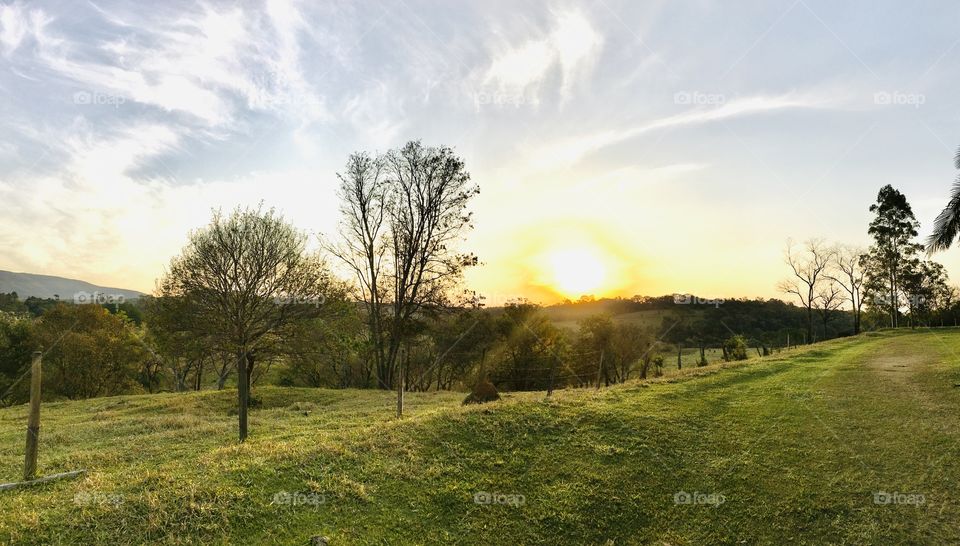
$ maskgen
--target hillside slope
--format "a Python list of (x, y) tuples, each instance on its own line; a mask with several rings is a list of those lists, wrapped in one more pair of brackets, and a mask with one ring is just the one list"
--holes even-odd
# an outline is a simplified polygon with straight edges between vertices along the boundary
[(0, 270), (0, 293), (7, 293), (16, 292), (21, 300), (31, 297), (44, 298), (54, 298), (58, 295), (61, 300), (72, 300), (76, 294), (83, 292), (91, 294), (95, 292), (113, 296), (122, 296), (127, 299), (134, 299), (140, 297), (141, 293), (137, 291), (99, 286), (83, 281), (53, 276), (13, 272)]
[[(946, 543), (960, 541), (958, 408), (960, 401), (960, 330), (884, 333), (831, 342), (725, 369), (694, 369), (688, 377), (652, 384), (634, 383), (606, 390), (564, 391), (545, 401), (542, 393), (510, 395), (502, 403), (462, 409), (459, 393), (408, 394), (409, 412), (401, 421), (391, 417), (391, 393), (267, 388), (257, 390), (264, 406), (252, 413), (250, 442), (235, 446), (231, 391), (139, 396), (44, 404), (40, 473), (89, 468), (86, 478), (0, 494), (0, 543), (228, 543), (307, 544), (311, 535), (329, 535), (332, 544), (408, 544), (871, 543)], [(0, 481), (18, 479), (22, 462), (25, 407), (0, 410)], [(499, 504), (477, 504), (474, 497), (481, 492), (500, 494)]]

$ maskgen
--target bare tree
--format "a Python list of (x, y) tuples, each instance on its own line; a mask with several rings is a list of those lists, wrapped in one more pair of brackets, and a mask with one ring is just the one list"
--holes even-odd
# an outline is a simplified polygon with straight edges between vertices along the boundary
[(823, 338), (826, 339), (827, 335), (827, 325), (832, 312), (840, 308), (843, 304), (844, 300), (842, 294), (842, 290), (835, 282), (831, 281), (827, 283), (822, 283), (814, 300), (814, 306), (818, 311), (821, 316), (823, 327)]
[(793, 242), (788, 239), (785, 252), (785, 262), (791, 269), (793, 276), (781, 282), (778, 286), (782, 292), (796, 295), (807, 312), (807, 342), (811, 343), (813, 339), (813, 306), (818, 295), (817, 290), (823, 274), (830, 260), (832, 253), (820, 239), (810, 239), (804, 243), (800, 252), (795, 251)]
[(180, 255), (172, 260), (169, 270), (160, 282), (158, 291), (161, 297), (180, 298), (187, 303), (198, 327), (217, 341), (218, 345), (234, 355), (238, 373), (239, 438), (241, 442), (247, 438), (247, 413), (251, 381), (258, 355), (266, 354), (287, 332), (287, 327), (296, 321), (317, 315), (329, 280), (325, 266), (319, 257), (306, 251), (307, 236), (296, 230), (273, 211), (236, 209), (228, 218), (216, 212), (209, 227), (190, 234), (189, 242)]
[(861, 329), (861, 320), (863, 301), (863, 289), (866, 277), (865, 269), (862, 262), (866, 259), (866, 251), (860, 248), (849, 246), (839, 246), (834, 250), (832, 263), (824, 277), (836, 283), (847, 293), (846, 300), (850, 302), (854, 317), (854, 335), (859, 334)]
[(385, 179), (384, 159), (380, 157), (372, 157), (364, 151), (350, 155), (344, 173), (337, 175), (341, 183), (339, 193), (341, 204), (340, 241), (335, 245), (327, 244), (327, 249), (349, 267), (356, 278), (359, 299), (364, 302), (366, 308), (372, 359), (381, 388), (390, 388), (389, 376), (384, 381), (388, 367), (384, 361), (385, 346), (384, 311), (382, 302), (386, 299), (383, 276), (384, 258), (389, 248), (387, 244), (387, 197), (388, 185)]
[(374, 158), (365, 153), (351, 154), (344, 173), (339, 175), (341, 182), (341, 243), (327, 247), (352, 270), (358, 282), (358, 294), (367, 308), (370, 342), (379, 387), (389, 389), (395, 388), (403, 373), (398, 367), (398, 356), (405, 337), (409, 335), (412, 318), (423, 309), (447, 305), (453, 288), (462, 277), (463, 267), (476, 264), (476, 257), (457, 254), (453, 249), (464, 230), (470, 227), (471, 216), (466, 210), (469, 200), (480, 191), (471, 181), (463, 161), (448, 147), (425, 147), (419, 142), (410, 142), (402, 148)]

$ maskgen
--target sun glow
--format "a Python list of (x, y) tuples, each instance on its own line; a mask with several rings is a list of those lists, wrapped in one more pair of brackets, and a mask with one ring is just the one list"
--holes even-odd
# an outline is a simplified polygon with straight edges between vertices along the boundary
[(548, 254), (548, 260), (551, 276), (552, 274), (551, 285), (560, 293), (569, 298), (574, 298), (584, 295), (593, 295), (603, 287), (608, 275), (607, 270), (600, 256), (594, 251), (588, 248), (568, 248), (553, 251)]

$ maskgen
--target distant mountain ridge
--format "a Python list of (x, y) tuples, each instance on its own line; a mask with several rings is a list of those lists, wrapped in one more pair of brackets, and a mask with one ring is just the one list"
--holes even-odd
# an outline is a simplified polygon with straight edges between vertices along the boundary
[(13, 272), (0, 270), (0, 293), (16, 292), (20, 300), (24, 300), (29, 297), (48, 298), (54, 298), (58, 296), (60, 300), (72, 301), (78, 297), (82, 299), (96, 293), (115, 299), (121, 296), (125, 299), (135, 299), (145, 295), (140, 292), (133, 290), (99, 286), (88, 282), (55, 276)]

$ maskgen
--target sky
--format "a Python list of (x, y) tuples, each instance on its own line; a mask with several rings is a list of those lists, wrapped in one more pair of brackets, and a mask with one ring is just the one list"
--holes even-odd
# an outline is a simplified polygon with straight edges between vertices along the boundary
[[(926, 235), (955, 178), (953, 157), (960, 142), (960, 38), (956, 31), (960, 8), (955, 2), (770, 0), (734, 2), (700, 0), (560, 2), (386, 0), (373, 2), (66, 2), (0, 2), (0, 269), (56, 275), (149, 292), (193, 230), (208, 224), (212, 210), (259, 205), (276, 208), (314, 239), (338, 237), (337, 175), (352, 151), (383, 151), (416, 139), (455, 148), (482, 191), (471, 206), (476, 225), (461, 244), (483, 261), (465, 281), (493, 304), (521, 296), (545, 303), (589, 293), (597, 297), (693, 293), (707, 298), (778, 297), (777, 282), (786, 276), (784, 242), (819, 237), (838, 243), (866, 245), (870, 205), (882, 185), (891, 184), (906, 194)], [(960, 281), (959, 249), (937, 256)]]

